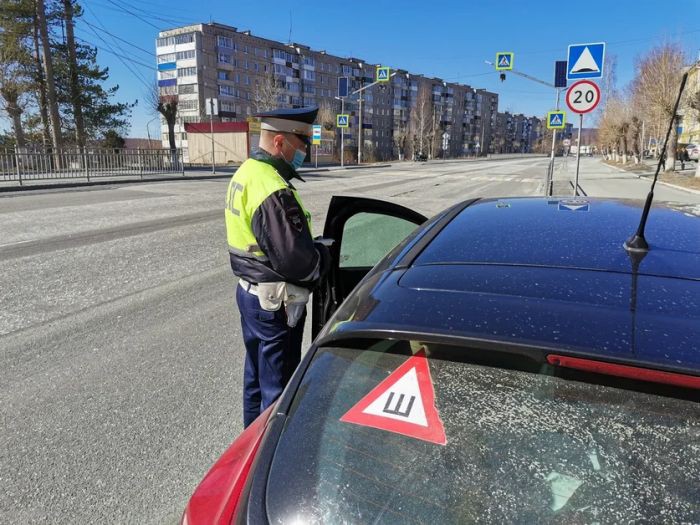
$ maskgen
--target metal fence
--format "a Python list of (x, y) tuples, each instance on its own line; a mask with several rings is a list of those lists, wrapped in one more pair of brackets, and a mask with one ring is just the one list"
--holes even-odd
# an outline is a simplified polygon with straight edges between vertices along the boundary
[(82, 152), (75, 150), (45, 151), (44, 150), (18, 149), (12, 150), (0, 150), (0, 181), (13, 181), (21, 183), (34, 180), (86, 178), (89, 182), (92, 178), (122, 176), (133, 176), (142, 178), (146, 175), (179, 173), (184, 174), (183, 150), (172, 151), (168, 149), (149, 150), (135, 149), (87, 149)]

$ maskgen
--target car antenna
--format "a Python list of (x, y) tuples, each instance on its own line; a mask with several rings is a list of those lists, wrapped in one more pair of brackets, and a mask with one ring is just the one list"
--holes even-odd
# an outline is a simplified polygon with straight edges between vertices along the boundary
[(659, 159), (657, 166), (655, 175), (649, 192), (646, 199), (641, 219), (639, 225), (635, 234), (626, 241), (623, 246), (629, 252), (649, 252), (649, 246), (645, 238), (645, 227), (654, 195), (654, 189), (660, 170), (662, 164), (666, 156), (668, 142), (676, 116), (681, 97), (688, 77), (688, 72), (685, 72), (682, 77), (680, 88), (673, 110), (663, 147), (663, 152)]

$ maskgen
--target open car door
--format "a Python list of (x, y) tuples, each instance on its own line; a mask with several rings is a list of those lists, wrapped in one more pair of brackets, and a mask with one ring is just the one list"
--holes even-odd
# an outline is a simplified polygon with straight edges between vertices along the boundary
[(366, 198), (333, 196), (330, 203), (322, 237), (335, 240), (329, 248), (331, 256), (331, 268), (313, 295), (312, 324), (312, 335), (314, 339), (338, 307), (367, 273), (387, 254), (417, 227), (428, 219), (424, 216), (410, 209), (392, 203)]

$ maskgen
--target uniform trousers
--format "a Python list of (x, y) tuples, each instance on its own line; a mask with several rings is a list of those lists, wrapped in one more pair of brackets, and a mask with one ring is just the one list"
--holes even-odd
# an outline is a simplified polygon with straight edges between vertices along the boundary
[(239, 309), (246, 354), (244, 374), (243, 409), (245, 427), (249, 426), (263, 411), (277, 399), (289, 381), (301, 358), (301, 349), (306, 312), (302, 316), (294, 328), (288, 327), (284, 306), (273, 312), (262, 310), (258, 297), (237, 285), (236, 298)]

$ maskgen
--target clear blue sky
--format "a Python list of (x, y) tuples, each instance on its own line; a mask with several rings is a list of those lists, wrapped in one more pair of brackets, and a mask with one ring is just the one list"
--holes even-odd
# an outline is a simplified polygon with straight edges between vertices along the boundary
[[(91, 30), (98, 26), (148, 52), (141, 51), (111, 37), (105, 31), (96, 31), (119, 53), (125, 52), (132, 67), (146, 80), (155, 78), (153, 54), (158, 30), (193, 23), (213, 21), (251, 30), (253, 34), (285, 42), (289, 39), (291, 16), (291, 40), (343, 56), (355, 56), (371, 62), (404, 68), (412, 72), (467, 84), (499, 93), (499, 109), (540, 116), (553, 107), (553, 90), (510, 74), (503, 84), (484, 60), (493, 60), (496, 51), (514, 51), (516, 69), (551, 82), (553, 74), (553, 61), (566, 59), (567, 44), (604, 41), (608, 43), (606, 52), (618, 56), (618, 87), (624, 86), (633, 76), (636, 58), (654, 45), (666, 41), (679, 42), (693, 60), (697, 58), (700, 47), (700, 2), (693, 0), (681, 2), (651, 2), (643, 0), (588, 0), (583, 2), (506, 0), (498, 2), (460, 1), (352, 1), (336, 2), (319, 0), (294, 3), (276, 1), (258, 2), (226, 0), (83, 0), (86, 23), (78, 22), (76, 32), (79, 37), (98, 46), (100, 63), (110, 67), (110, 84), (120, 84), (119, 99), (126, 101), (140, 100), (134, 111), (130, 136), (146, 137), (146, 122), (154, 117), (145, 102), (145, 87)], [(151, 124), (151, 133), (157, 133), (158, 126)]]

